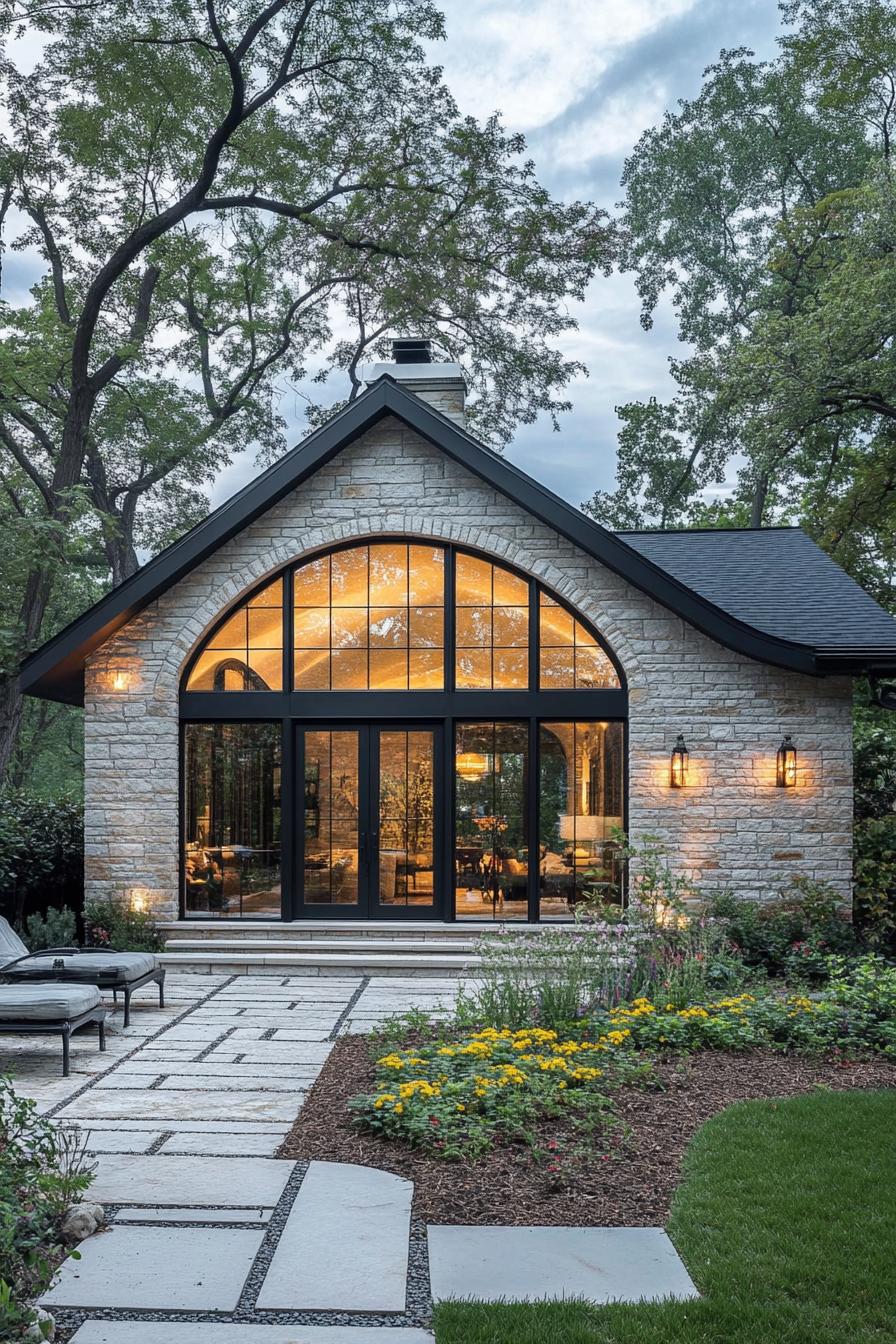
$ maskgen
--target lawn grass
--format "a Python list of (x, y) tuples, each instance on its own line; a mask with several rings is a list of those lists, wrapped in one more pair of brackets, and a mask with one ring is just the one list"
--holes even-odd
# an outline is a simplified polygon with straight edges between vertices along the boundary
[(598, 1307), (576, 1302), (527, 1305), (441, 1304), (435, 1314), (436, 1344), (683, 1344), (878, 1344), (896, 1340), (896, 1091), (857, 1093), (818, 1093), (780, 1102), (756, 1101), (735, 1105), (707, 1122), (690, 1147), (668, 1230), (704, 1298), (697, 1302)]

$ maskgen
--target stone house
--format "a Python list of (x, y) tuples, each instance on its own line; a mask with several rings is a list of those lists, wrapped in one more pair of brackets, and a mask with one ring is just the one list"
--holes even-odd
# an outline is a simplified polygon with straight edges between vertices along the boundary
[(830, 883), (847, 900), (851, 882), (851, 696), (854, 677), (896, 672), (896, 623), (799, 529), (611, 533), (465, 432), (463, 375), (457, 365), (430, 363), (427, 348), (397, 342), (396, 363), (372, 367), (364, 394), (30, 657), (21, 672), (25, 692), (85, 707), (87, 896), (120, 898), (167, 919), (565, 920), (590, 892), (621, 898), (613, 835), (660, 836), (677, 868), (701, 885), (762, 899), (798, 875)]

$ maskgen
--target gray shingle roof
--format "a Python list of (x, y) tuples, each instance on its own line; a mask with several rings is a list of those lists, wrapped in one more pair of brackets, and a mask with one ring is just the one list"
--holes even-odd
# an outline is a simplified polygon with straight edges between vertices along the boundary
[(800, 527), (790, 528), (627, 532), (616, 533), (630, 546), (708, 600), (749, 625), (768, 634), (825, 650), (892, 651), (896, 645), (896, 620), (842, 570)]

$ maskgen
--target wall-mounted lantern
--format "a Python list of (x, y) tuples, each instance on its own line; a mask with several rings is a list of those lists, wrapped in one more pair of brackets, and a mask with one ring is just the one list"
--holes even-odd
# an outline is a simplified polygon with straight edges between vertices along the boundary
[(797, 780), (797, 757), (796, 748), (791, 735), (787, 734), (783, 739), (781, 744), (776, 753), (776, 786), (781, 787), (795, 787)]
[(134, 887), (128, 892), (130, 910), (135, 913), (140, 914), (146, 913), (149, 908), (149, 901), (150, 893), (146, 888), (138, 887)]
[(121, 692), (128, 689), (128, 676), (125, 671), (119, 670), (113, 674), (112, 682), (113, 688), (116, 692)]
[(682, 734), (679, 734), (671, 753), (670, 772), (670, 786), (674, 788), (683, 788), (687, 781), (688, 765), (689, 754)]

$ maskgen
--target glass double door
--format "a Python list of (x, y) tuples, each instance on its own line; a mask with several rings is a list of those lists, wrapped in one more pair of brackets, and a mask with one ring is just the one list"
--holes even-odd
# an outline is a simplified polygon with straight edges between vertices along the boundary
[(297, 886), (295, 915), (308, 917), (431, 918), (435, 916), (439, 842), (437, 831), (440, 743), (437, 728), (379, 725), (306, 725), (297, 728)]

